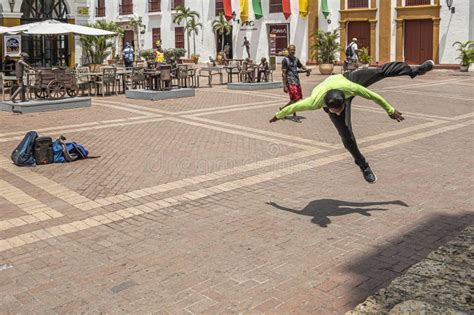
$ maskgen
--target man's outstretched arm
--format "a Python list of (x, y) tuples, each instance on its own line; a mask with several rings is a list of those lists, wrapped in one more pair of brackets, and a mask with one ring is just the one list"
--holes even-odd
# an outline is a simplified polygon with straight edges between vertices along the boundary
[(285, 117), (290, 115), (296, 112), (319, 109), (318, 108), (315, 100), (315, 96), (311, 96), (296, 102), (293, 104), (285, 107), (275, 114), (275, 115), (270, 121), (270, 122), (274, 122)]
[(365, 98), (373, 101), (379, 105), (387, 112), (390, 117), (391, 118), (398, 121), (399, 122), (404, 120), (402, 113), (398, 111), (391, 106), (387, 100), (380, 95), (360, 85), (356, 84), (355, 84), (353, 88), (353, 92), (354, 94)]

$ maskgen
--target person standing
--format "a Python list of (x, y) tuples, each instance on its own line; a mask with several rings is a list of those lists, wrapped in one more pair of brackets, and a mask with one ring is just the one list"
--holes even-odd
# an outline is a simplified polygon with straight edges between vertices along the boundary
[(133, 67), (134, 57), (134, 50), (128, 41), (125, 44), (125, 48), (124, 48), (122, 53), (125, 65), (126, 68), (130, 68)]
[(358, 51), (359, 51), (358, 46), (358, 42), (357, 38), (353, 38), (346, 48), (346, 57), (349, 62), (357, 64), (359, 62)]
[[(303, 98), (301, 85), (299, 75), (299, 69), (301, 69), (309, 75), (311, 71), (306, 68), (295, 55), (296, 51), (296, 45), (288, 45), (288, 56), (284, 57), (282, 63), (282, 68), (283, 86), (284, 92), (289, 94), (290, 102), (280, 109), (280, 110), (302, 99)], [(293, 120), (298, 123), (302, 121), (297, 117), (296, 112), (293, 112)]]
[(24, 60), (29, 58), (29, 55), (26, 53), (20, 53), (20, 58), (16, 64), (15, 68), (16, 74), (16, 78), (18, 83), (18, 87), (12, 95), (11, 98), (12, 103), (16, 103), (16, 98), (21, 92), (20, 99), (21, 97), (21, 102), (25, 102), (26, 101), (25, 96), (25, 88), (24, 84), (23, 77), (25, 73), (25, 68), (28, 69), (32, 69), (32, 67)]
[(247, 57), (250, 58), (250, 43), (248, 39), (246, 38), (248, 37), (244, 37), (244, 42), (242, 46), (243, 47), (245, 47), (247, 53)]
[(228, 60), (230, 56), (230, 52), (231, 48), (229, 44), (230, 43), (226, 43), (224, 46), (223, 52), (224, 52), (225, 59)]

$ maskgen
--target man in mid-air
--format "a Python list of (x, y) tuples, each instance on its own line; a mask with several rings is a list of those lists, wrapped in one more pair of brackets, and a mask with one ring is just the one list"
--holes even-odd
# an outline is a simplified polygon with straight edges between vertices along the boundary
[(280, 110), (270, 121), (271, 123), (283, 118), (293, 113), (308, 110), (314, 110), (322, 108), (326, 112), (338, 131), (344, 145), (354, 158), (355, 162), (360, 168), (366, 181), (370, 183), (375, 183), (377, 179), (365, 158), (359, 150), (352, 130), (351, 121), (351, 104), (352, 100), (355, 96), (359, 96), (372, 100), (378, 104), (388, 113), (389, 117), (399, 122), (404, 120), (402, 113), (393, 108), (383, 97), (372, 91), (366, 88), (372, 84), (388, 77), (393, 77), (407, 75), (413, 78), (419, 75), (423, 75), (428, 71), (432, 70), (434, 63), (431, 59), (418, 66), (411, 67), (407, 64), (402, 62), (393, 62), (385, 64), (381, 67), (376, 69), (360, 69), (347, 74), (330, 76), (314, 88), (310, 97), (301, 100)]

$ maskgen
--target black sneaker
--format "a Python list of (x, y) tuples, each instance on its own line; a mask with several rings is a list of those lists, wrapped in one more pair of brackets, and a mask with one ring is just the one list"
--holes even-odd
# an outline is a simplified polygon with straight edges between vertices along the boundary
[(417, 74), (419, 75), (423, 75), (427, 72), (433, 69), (434, 65), (434, 61), (432, 60), (427, 60), (419, 66), (417, 68)]
[(366, 168), (362, 170), (363, 175), (365, 180), (369, 183), (373, 184), (377, 181), (377, 177), (376, 176), (371, 169), (370, 166), (367, 166)]

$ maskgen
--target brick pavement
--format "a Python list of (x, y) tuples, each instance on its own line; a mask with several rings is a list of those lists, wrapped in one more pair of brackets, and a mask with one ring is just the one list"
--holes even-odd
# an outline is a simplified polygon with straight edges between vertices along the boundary
[[(269, 126), (268, 119), (288, 98), (282, 91), (249, 92), (229, 91), (221, 87), (199, 89), (195, 98), (154, 102), (131, 102), (124, 97), (94, 98), (92, 108), (16, 116), (0, 112), (0, 208), (0, 265), (9, 266), (0, 269), (0, 306), (5, 313), (22, 312), (50, 313), (79, 312), (184, 314), (203, 313), (341, 314), (352, 308), (402, 273), (472, 221), (473, 88), (473, 77), (454, 76), (454, 72), (437, 71), (415, 80), (397, 78), (380, 82), (373, 87), (406, 114), (407, 120), (400, 124), (393, 122), (374, 104), (357, 98), (354, 104), (354, 128), (361, 146), (379, 177), (377, 185), (367, 185), (339, 142), (335, 131), (322, 111), (301, 113), (307, 118), (301, 125), (286, 120)], [(63, 165), (48, 165), (32, 169), (15, 167), (8, 160), (11, 151), (29, 128), (55, 136), (60, 134), (83, 143), (102, 158)], [(304, 94), (324, 77), (314, 75), (304, 79)]]

